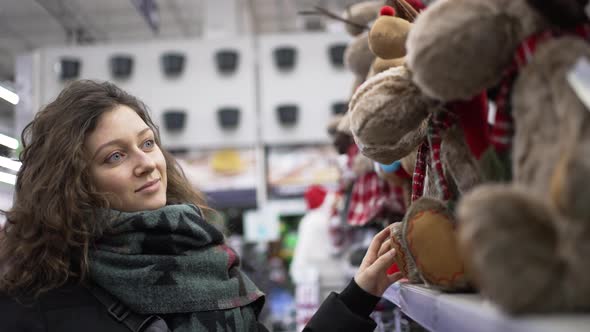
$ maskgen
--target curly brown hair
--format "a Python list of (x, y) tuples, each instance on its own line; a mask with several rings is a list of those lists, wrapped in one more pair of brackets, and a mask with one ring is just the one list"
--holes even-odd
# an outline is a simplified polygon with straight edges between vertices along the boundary
[[(22, 165), (17, 176), (14, 205), (9, 211), (2, 211), (6, 216), (6, 224), (0, 235), (0, 265), (5, 269), (0, 276), (0, 290), (13, 296), (28, 295), (38, 296), (42, 293), (60, 286), (71, 280), (84, 281), (88, 268), (88, 253), (93, 240), (103, 232), (106, 223), (98, 214), (99, 208), (110, 208), (105, 193), (98, 192), (89, 175), (89, 161), (83, 145), (86, 136), (94, 130), (101, 115), (120, 105), (125, 105), (133, 109), (154, 132), (156, 144), (162, 147), (158, 129), (149, 116), (147, 108), (141, 101), (111, 83), (79, 80), (68, 85), (53, 102), (44, 107), (24, 129), (22, 135), (23, 149), (20, 155)], [(165, 158), (168, 178), (167, 191), (167, 204), (192, 203), (207, 210), (203, 196), (191, 187), (182, 170), (171, 154), (162, 149)]]

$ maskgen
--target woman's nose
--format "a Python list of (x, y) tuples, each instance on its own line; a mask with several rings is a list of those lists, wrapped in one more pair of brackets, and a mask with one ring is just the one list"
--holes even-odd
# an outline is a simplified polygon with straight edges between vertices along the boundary
[(141, 151), (139, 152), (138, 152), (136, 165), (134, 171), (135, 175), (138, 176), (151, 173), (156, 167), (156, 163), (155, 162), (148, 153), (143, 152), (145, 151)]

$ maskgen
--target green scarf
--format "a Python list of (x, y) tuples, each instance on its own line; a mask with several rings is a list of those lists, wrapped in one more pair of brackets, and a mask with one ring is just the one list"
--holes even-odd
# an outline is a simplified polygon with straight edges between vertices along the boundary
[(90, 277), (94, 282), (117, 298), (135, 312), (141, 314), (158, 314), (165, 318), (172, 331), (256, 331), (256, 316), (253, 303), (263, 302), (263, 294), (239, 268), (239, 260), (234, 251), (225, 245), (223, 235), (204, 219), (198, 206), (188, 205), (168, 205), (158, 210), (129, 213), (108, 210), (105, 220), (110, 223), (109, 229), (97, 242), (90, 254)]

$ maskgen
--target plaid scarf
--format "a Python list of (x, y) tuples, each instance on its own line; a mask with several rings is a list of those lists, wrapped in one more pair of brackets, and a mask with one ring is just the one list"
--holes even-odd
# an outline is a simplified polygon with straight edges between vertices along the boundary
[(411, 201), (413, 202), (422, 197), (424, 193), (424, 184), (426, 173), (428, 168), (432, 169), (438, 192), (442, 193), (442, 200), (447, 201), (451, 199), (451, 193), (448, 183), (444, 174), (443, 167), (440, 156), (440, 151), (442, 140), (442, 133), (453, 125), (456, 119), (455, 115), (448, 111), (440, 110), (433, 114), (429, 119), (426, 141), (421, 144), (418, 151), (414, 172), (412, 179), (412, 190)]
[(586, 40), (590, 37), (590, 24), (582, 24), (571, 30), (548, 30), (533, 35), (525, 39), (518, 48), (513, 58), (512, 64), (504, 72), (496, 100), (496, 114), (494, 126), (492, 128), (491, 141), (497, 152), (504, 153), (511, 150), (514, 131), (512, 112), (510, 101), (512, 96), (512, 88), (518, 76), (519, 70), (529, 63), (533, 55), (540, 45), (549, 40), (566, 35), (580, 36)]
[(234, 251), (225, 245), (223, 235), (203, 218), (201, 211), (193, 204), (166, 206), (157, 210), (128, 213), (107, 210), (104, 222), (110, 222), (110, 228), (97, 242), (90, 255), (90, 277), (98, 285), (110, 293), (136, 313), (163, 315), (172, 331), (217, 331), (220, 326), (222, 330), (257, 331), (256, 314), (252, 303), (264, 296), (257, 288), (239, 269), (239, 260)]

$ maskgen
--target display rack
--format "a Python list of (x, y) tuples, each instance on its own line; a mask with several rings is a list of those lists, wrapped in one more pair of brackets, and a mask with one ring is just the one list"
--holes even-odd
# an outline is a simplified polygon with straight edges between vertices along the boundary
[(531, 315), (518, 317), (512, 317), (502, 312), (494, 305), (477, 294), (449, 294), (434, 290), (421, 285), (414, 285), (398, 282), (388, 288), (383, 297), (400, 307), (402, 311), (412, 319), (430, 331), (441, 332), (495, 332), (499, 331), (508, 332), (561, 332), (590, 331), (590, 314)]
[(256, 188), (250, 189), (234, 189), (228, 190), (208, 191), (204, 192), (208, 199), (208, 203), (215, 209), (230, 208), (255, 208), (257, 204), (256, 197)]

